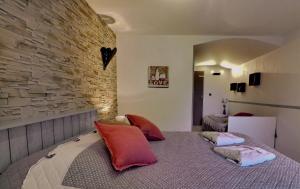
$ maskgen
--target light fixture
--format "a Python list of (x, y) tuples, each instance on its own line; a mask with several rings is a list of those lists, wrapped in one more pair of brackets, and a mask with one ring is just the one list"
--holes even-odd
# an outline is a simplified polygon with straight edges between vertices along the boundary
[(102, 14), (98, 14), (98, 17), (102, 20), (107, 24), (114, 24), (116, 21), (113, 17), (108, 15)]
[(195, 64), (195, 66), (213, 66), (217, 64), (215, 60), (208, 60), (206, 61), (200, 62)]
[(216, 71), (212, 70), (210, 73), (215, 76), (220, 76), (222, 73), (220, 69), (220, 71)]
[(225, 60), (223, 60), (220, 64), (221, 66), (225, 68), (232, 69), (236, 67), (238, 67), (238, 65), (237, 65)]

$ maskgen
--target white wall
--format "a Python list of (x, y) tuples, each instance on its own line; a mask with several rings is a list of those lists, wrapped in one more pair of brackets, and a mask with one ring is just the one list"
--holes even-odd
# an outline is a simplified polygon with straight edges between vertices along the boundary
[[(228, 98), (229, 91), (229, 87), (230, 71), (221, 67), (217, 66), (205, 66), (207, 67), (196, 66), (194, 71), (204, 71), (204, 79), (203, 100), (203, 116), (209, 115), (212, 114), (219, 114), (223, 113), (222, 99), (224, 98)], [(211, 74), (211, 71), (215, 71), (219, 72), (221, 70), (224, 72), (219, 76), (215, 76)], [(211, 93), (211, 96), (208, 95)]]
[[(261, 103), (285, 105), (296, 106), (300, 106), (300, 87), (299, 83), (300, 79), (300, 63), (299, 65), (300, 55), (299, 51), (300, 47), (300, 36), (294, 36), (293, 39), (280, 48), (265, 55), (251, 61), (243, 65), (243, 74), (239, 77), (233, 77), (231, 81), (246, 81), (248, 84), (248, 74), (255, 72), (262, 72), (262, 76), (261, 85), (257, 87), (250, 87), (248, 85), (245, 94), (235, 93), (230, 93), (230, 99), (232, 100)], [(276, 143), (276, 149), (294, 159), (300, 162), (300, 150), (299, 146), (300, 142), (300, 109), (294, 109), (263, 106), (234, 103), (230, 103), (230, 109), (231, 113), (235, 113), (239, 111), (248, 111), (258, 115), (277, 116), (277, 127), (278, 137)]]
[[(145, 116), (158, 125), (162, 130), (171, 131), (190, 131), (192, 126), (192, 94), (193, 72), (193, 45), (224, 38), (224, 36), (179, 36), (157, 35), (141, 35), (119, 34), (117, 37), (117, 45), (118, 51), (117, 56), (118, 64), (117, 68), (118, 90), (118, 108), (119, 114), (133, 113)], [(170, 83), (167, 89), (148, 88), (147, 83), (147, 70), (149, 65), (165, 65), (169, 66)], [(252, 38), (277, 44), (282, 42), (281, 38), (259, 37), (252, 37)]]

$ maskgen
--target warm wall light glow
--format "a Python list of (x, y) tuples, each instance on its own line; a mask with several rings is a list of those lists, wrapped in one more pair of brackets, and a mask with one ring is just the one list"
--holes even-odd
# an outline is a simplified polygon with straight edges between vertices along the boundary
[(212, 66), (216, 65), (216, 61), (214, 60), (209, 60), (201, 62), (195, 64), (195, 66)]
[(237, 77), (239, 77), (243, 75), (243, 67), (241, 65), (237, 65), (225, 60), (224, 60), (219, 64), (223, 67), (226, 68), (231, 69), (231, 72), (232, 76), (236, 78)]
[(124, 17), (119, 14), (115, 12), (111, 12), (101, 11), (101, 14), (104, 14), (110, 16), (115, 19), (115, 23), (114, 24), (110, 24), (109, 27), (113, 29), (114, 31), (119, 32), (127, 32), (132, 30), (132, 29), (128, 23), (126, 22)]
[(237, 65), (225, 60), (223, 60), (220, 64), (221, 66), (225, 68), (232, 69), (236, 67), (238, 67), (238, 65)]
[(110, 105), (106, 105), (101, 109), (101, 113), (108, 113), (110, 111), (111, 107)]
[(242, 66), (237, 66), (231, 69), (232, 76), (236, 78), (237, 77), (239, 77), (243, 75), (243, 70)]

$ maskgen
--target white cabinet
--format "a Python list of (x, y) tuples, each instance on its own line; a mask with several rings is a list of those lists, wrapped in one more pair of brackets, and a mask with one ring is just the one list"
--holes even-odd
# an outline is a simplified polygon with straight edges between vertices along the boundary
[(249, 117), (244, 117), (230, 116), (228, 120), (228, 132), (236, 132), (248, 135), (250, 137), (255, 141), (257, 141), (265, 144), (269, 146), (274, 148), (275, 141), (276, 123), (276, 117), (257, 117), (253, 116)]

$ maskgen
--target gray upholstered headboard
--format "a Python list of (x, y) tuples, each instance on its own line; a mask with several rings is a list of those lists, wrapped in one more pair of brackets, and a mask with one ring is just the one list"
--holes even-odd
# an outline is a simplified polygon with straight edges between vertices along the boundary
[(62, 115), (36, 119), (34, 120), (26, 120), (7, 123), (0, 123), (0, 173), (4, 171), (10, 164), (15, 162), (35, 152), (36, 152), (60, 142), (91, 130), (94, 128), (93, 123), (96, 119), (96, 109), (89, 109), (87, 110), (79, 111)]

